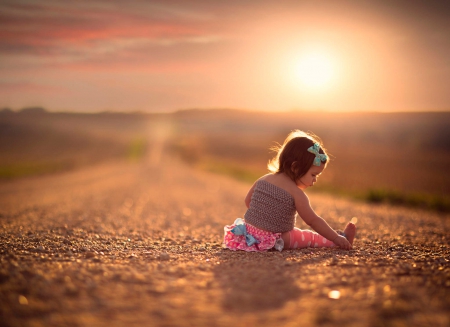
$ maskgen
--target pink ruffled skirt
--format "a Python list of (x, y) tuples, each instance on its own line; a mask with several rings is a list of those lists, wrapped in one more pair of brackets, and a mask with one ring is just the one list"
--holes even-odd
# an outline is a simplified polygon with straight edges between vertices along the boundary
[[(273, 248), (282, 251), (284, 244), (283, 240), (281, 237), (281, 233), (275, 233), (259, 229), (251, 225), (244, 222), (244, 219), (238, 218), (232, 225), (228, 225), (224, 227), (224, 243), (225, 247), (231, 250), (242, 250), (250, 252), (255, 251), (266, 251)], [(250, 246), (247, 243), (245, 235), (235, 235), (231, 230), (237, 225), (245, 224), (246, 230), (248, 234), (254, 237), (258, 242)]]

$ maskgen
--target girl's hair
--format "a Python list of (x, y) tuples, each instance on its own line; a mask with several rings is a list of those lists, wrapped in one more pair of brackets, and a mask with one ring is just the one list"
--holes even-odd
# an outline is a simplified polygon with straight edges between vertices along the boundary
[[(304, 132), (300, 130), (294, 130), (288, 135), (283, 144), (270, 148), (278, 154), (271, 160), (269, 161), (268, 166), (269, 171), (273, 173), (285, 173), (295, 182), (304, 175), (305, 175), (312, 165), (315, 158), (314, 154), (307, 151), (307, 149), (317, 143), (319, 143), (320, 147), (319, 153), (326, 154), (326, 151), (323, 147), (320, 138), (313, 134)], [(323, 164), (327, 164), (326, 160)]]

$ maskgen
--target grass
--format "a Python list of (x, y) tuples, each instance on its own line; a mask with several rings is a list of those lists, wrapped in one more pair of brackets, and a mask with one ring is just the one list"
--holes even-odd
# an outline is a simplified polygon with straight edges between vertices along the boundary
[(368, 201), (374, 203), (387, 203), (397, 205), (404, 205), (412, 207), (420, 207), (434, 210), (444, 212), (450, 212), (450, 200), (444, 197), (436, 195), (415, 193), (405, 193), (393, 190), (379, 189), (371, 189), (366, 193), (365, 198)]
[[(30, 176), (35, 176), (60, 172), (70, 170), (80, 165), (80, 158), (78, 153), (73, 156), (63, 160), (59, 158), (43, 161), (30, 159), (6, 164), (0, 164), (0, 179), (7, 180)], [(134, 138), (129, 144), (124, 155), (129, 161), (138, 161), (142, 159), (145, 153), (147, 146), (146, 140), (143, 138)], [(98, 160), (98, 158), (91, 158), (91, 160), (83, 158), (84, 164), (88, 164)]]
[(196, 166), (204, 170), (219, 174), (226, 175), (241, 181), (249, 183), (252, 183), (262, 175), (257, 172), (235, 164), (222, 162), (212, 160), (208, 160), (197, 164)]
[(276, 142), (282, 143), (288, 132), (296, 128), (314, 132), (321, 137), (330, 153), (332, 158), (326, 172), (313, 190), (375, 203), (386, 203), (449, 212), (450, 176), (447, 172), (450, 161), (450, 140), (447, 126), (450, 121), (450, 113), (392, 114), (379, 114), (373, 113), (361, 114), (353, 113), (331, 114), (321, 113), (319, 120), (316, 113), (287, 113), (283, 114), (238, 112), (201, 111), (197, 112), (185, 112), (173, 118), (177, 126), (172, 142), (172, 150), (192, 165), (208, 171), (227, 175), (242, 181), (251, 182), (267, 172), (264, 165), (273, 155), (268, 149)]
[[(276, 142), (282, 142), (290, 130), (297, 128), (312, 131), (320, 135), (330, 151), (333, 159), (324, 175), (313, 190), (378, 203), (387, 203), (449, 212), (450, 176), (447, 172), (450, 161), (450, 140), (447, 126), (450, 122), (450, 114), (399, 114), (391, 115), (369, 114), (320, 114), (319, 120), (316, 113), (299, 113), (281, 114), (215, 110), (217, 111), (183, 112), (164, 116), (164, 121), (169, 120), (175, 127), (166, 141), (165, 149), (170, 149), (188, 163), (203, 170), (226, 175), (245, 182), (251, 183), (266, 172), (265, 164), (274, 155), (267, 149)], [(124, 159), (137, 162), (143, 158), (149, 145), (144, 136), (148, 134), (149, 123), (158, 128), (159, 116), (145, 116), (105, 114), (82, 115), (65, 113), (40, 115), (0, 115), (0, 180), (58, 172), (109, 160)]]
[(128, 148), (127, 154), (126, 157), (131, 161), (138, 161), (143, 158), (144, 155), (146, 151), (147, 145), (146, 139), (144, 138), (139, 137), (132, 140)]
[(434, 194), (414, 192), (402, 192), (397, 190), (381, 188), (372, 189), (350, 190), (343, 188), (339, 188), (330, 184), (319, 184), (313, 188), (315, 191), (322, 192), (369, 202), (372, 203), (387, 203), (393, 205), (398, 205), (417, 208), (421, 208), (441, 212), (450, 212), (450, 200), (446, 197)]
[(111, 160), (125, 159), (131, 161), (137, 161), (143, 158), (147, 148), (146, 137), (146, 121), (130, 115), (117, 117), (112, 115), (47, 114), (43, 115), (16, 114), (6, 115), (0, 113), (0, 180), (10, 180), (19, 178), (60, 172)]
[[(400, 205), (409, 207), (426, 209), (441, 212), (450, 212), (450, 203), (449, 199), (438, 195), (418, 193), (409, 193), (385, 189), (373, 189), (357, 191), (351, 191), (328, 184), (314, 186), (314, 191), (365, 201), (372, 203), (388, 203), (394, 205)], [(232, 163), (211, 159), (202, 160), (198, 158), (194, 164), (196, 167), (204, 170), (228, 176), (243, 182), (252, 183), (257, 179), (267, 172), (252, 169)]]
[(41, 162), (37, 161), (30, 161), (28, 162), (22, 162), (14, 164), (8, 164), (0, 165), (0, 179), (12, 179), (29, 176), (33, 176), (51, 173), (59, 172), (71, 169), (73, 165), (69, 162), (55, 161), (56, 162), (48, 161)]

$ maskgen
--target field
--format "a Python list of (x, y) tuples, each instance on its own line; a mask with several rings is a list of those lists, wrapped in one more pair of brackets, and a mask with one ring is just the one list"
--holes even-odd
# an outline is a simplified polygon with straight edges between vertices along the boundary
[(16, 113), (5, 111), (0, 113), (0, 182), (27, 176), (33, 176), (71, 170), (89, 165), (111, 160), (126, 159), (132, 160), (144, 155), (146, 140), (145, 129), (147, 122), (134, 115), (110, 114), (81, 114), (61, 113), (51, 114), (37, 108)]
[(111, 113), (93, 114), (48, 113), (38, 109), (31, 109), (18, 113), (0, 112), (0, 181), (34, 175), (63, 171), (110, 160), (136, 160), (143, 156), (146, 150), (146, 141), (150, 126), (159, 130), (169, 142), (171, 151), (195, 167), (232, 176), (241, 180), (252, 182), (267, 171), (266, 164), (274, 154), (270, 148), (283, 141), (290, 130), (297, 129), (313, 132), (322, 139), (332, 159), (314, 190), (376, 202), (387, 202), (427, 208), (440, 211), (450, 211), (450, 128), (450, 113), (341, 113), (307, 112), (274, 113), (231, 110), (187, 110), (169, 114), (115, 114)]
[(447, 170), (450, 165), (450, 113), (317, 113), (302, 112), (280, 113), (259, 113), (232, 111), (193, 111), (174, 114), (176, 134), (173, 140), (176, 149), (188, 162), (212, 171), (225, 173), (250, 182), (267, 172), (266, 163), (275, 154), (268, 149), (281, 142), (291, 130), (298, 129), (312, 132), (321, 138), (333, 159), (314, 189), (376, 202), (388, 201), (392, 203), (419, 206), (445, 211), (450, 210), (450, 175)]

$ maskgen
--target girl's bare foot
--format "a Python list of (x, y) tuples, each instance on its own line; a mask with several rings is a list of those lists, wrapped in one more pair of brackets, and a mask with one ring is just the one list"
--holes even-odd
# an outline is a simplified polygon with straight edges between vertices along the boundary
[(349, 243), (353, 245), (353, 241), (356, 233), (356, 227), (354, 223), (349, 222), (346, 226), (343, 233), (344, 233), (344, 235), (347, 239), (349, 242)]

